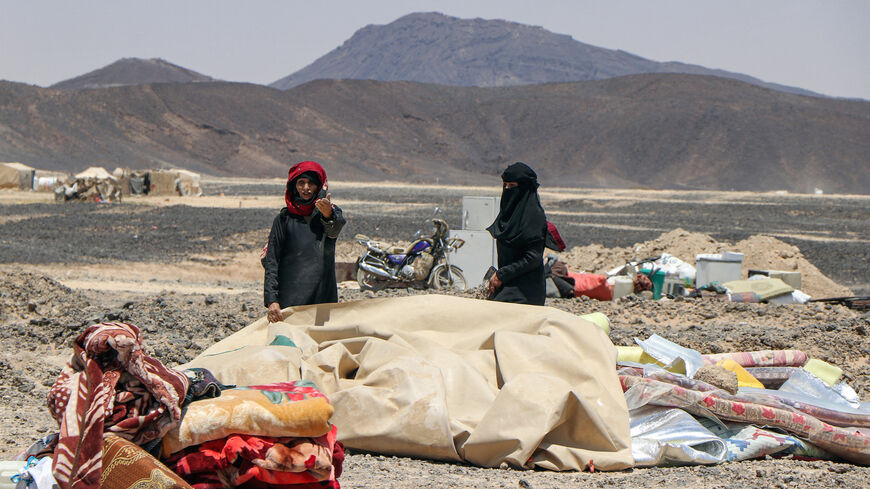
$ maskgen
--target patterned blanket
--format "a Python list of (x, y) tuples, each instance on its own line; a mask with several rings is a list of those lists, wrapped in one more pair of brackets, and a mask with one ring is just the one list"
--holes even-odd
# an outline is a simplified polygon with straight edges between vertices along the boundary
[(734, 361), (739, 365), (743, 367), (761, 367), (784, 366), (802, 366), (807, 362), (808, 358), (805, 352), (798, 350), (760, 350), (762, 351), (742, 352), (736, 352), (702, 355), (705, 365), (716, 364), (725, 359), (730, 359)]
[(870, 415), (840, 411), (806, 403), (783, 396), (779, 396), (774, 392), (768, 391), (763, 394), (750, 391), (746, 392), (742, 391), (732, 396), (722, 391), (717, 387), (697, 379), (692, 379), (682, 375), (672, 373), (662, 370), (644, 373), (643, 369), (632, 367), (621, 367), (618, 372), (623, 375), (641, 376), (695, 391), (704, 392), (719, 391), (718, 395), (727, 396), (729, 400), (765, 405), (787, 410), (795, 410), (813, 416), (819, 420), (836, 426), (865, 428), (870, 427)]
[(199, 400), (190, 403), (185, 409), (180, 423), (164, 436), (161, 454), (165, 457), (189, 447), (236, 434), (272, 437), (317, 437), (327, 434), (332, 427), (329, 422), (334, 410), (324, 395), (310, 381), (296, 381), (221, 390), (220, 397)]
[(76, 339), (72, 357), (49, 392), (48, 409), (60, 426), (58, 443), (54, 453), (53, 471), (60, 489), (99, 489), (102, 466), (102, 453), (104, 432), (111, 433), (140, 445), (161, 437), (179, 421), (181, 414), (181, 403), (188, 387), (187, 376), (168, 368), (142, 351), (140, 331), (136, 326), (122, 323), (101, 323), (89, 327)]
[(833, 426), (810, 415), (791, 410), (759, 404), (734, 400), (722, 391), (699, 391), (649, 378), (623, 374), (619, 376), (629, 406), (633, 408), (647, 404), (662, 406), (678, 407), (698, 416), (712, 416), (727, 420), (779, 428), (795, 434), (832, 453), (852, 462), (866, 465), (870, 463), (870, 438), (857, 431)]

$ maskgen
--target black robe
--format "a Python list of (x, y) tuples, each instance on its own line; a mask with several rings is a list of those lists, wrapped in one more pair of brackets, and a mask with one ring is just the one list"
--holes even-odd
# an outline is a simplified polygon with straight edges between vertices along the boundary
[(521, 161), (509, 166), (502, 174), (502, 181), (507, 182), (514, 182), (518, 185), (511, 188), (505, 187), (502, 193), (499, 213), (494, 222), (487, 229), (496, 241), (499, 268), (496, 273), (504, 285), (495, 291), (491, 299), (497, 301), (538, 305), (544, 305), (546, 296), (546, 285), (544, 275), (543, 253), (547, 231), (547, 220), (537, 193), (538, 184), (535, 172)]
[(266, 307), (277, 301), (282, 309), (291, 306), (321, 303), (333, 303), (338, 301), (335, 271), (335, 249), (336, 239), (345, 222), (340, 208), (333, 206), (333, 218), (326, 221), (317, 209), (309, 217), (290, 214), (285, 207), (274, 220), (270, 233), (266, 253), (261, 262), (265, 269), (264, 288), (264, 303)]
[(544, 265), (543, 260), (544, 240), (530, 243), (521, 248), (512, 247), (497, 239), (496, 244), (498, 256), (498, 269), (497, 274), (504, 284), (495, 293), (491, 299), (496, 301), (538, 305), (544, 305), (546, 297), (546, 285), (544, 277)]

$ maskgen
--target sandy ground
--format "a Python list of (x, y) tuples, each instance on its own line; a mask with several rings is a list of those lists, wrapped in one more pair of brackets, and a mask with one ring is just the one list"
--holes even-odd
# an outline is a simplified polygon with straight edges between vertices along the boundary
[[(143, 328), (146, 351), (169, 365), (180, 364), (263, 314), (259, 252), (281, 198), (275, 198), (283, 183), (240, 180), (205, 182), (213, 198), (127, 199), (121, 206), (55, 205), (46, 194), (0, 192), (0, 420), (0, 458), (7, 458), (57, 427), (44, 408), (47, 391), (70, 354), (70, 342), (87, 324), (107, 320), (128, 321)], [(867, 223), (850, 216), (870, 201), (856, 196), (825, 196), (824, 202), (809, 196), (768, 195), (760, 202), (757, 194), (614, 191), (579, 192), (568, 188), (541, 193), (552, 221), (571, 215), (584, 216), (584, 227), (563, 220), (559, 225), (572, 247), (561, 256), (575, 270), (602, 271), (627, 259), (665, 250), (682, 254), (742, 248), (752, 266), (797, 268), (816, 295), (846, 295), (870, 283), (861, 244), (870, 240)], [(548, 305), (580, 314), (599, 310), (610, 317), (613, 343), (624, 346), (655, 333), (703, 352), (796, 347), (841, 367), (864, 401), (870, 399), (870, 314), (835, 305), (734, 304), (710, 299), (649, 301), (626, 299), (608, 303), (571, 299), (548, 299)], [(351, 452), (341, 482), (346, 487), (668, 487), (680, 484), (696, 487), (867, 487), (870, 469), (842, 463), (771, 459), (706, 467), (639, 469), (616, 473), (563, 473), (493, 469)], [(490, 189), (337, 184), (332, 189), (350, 219), (337, 253), (341, 260), (351, 260), (359, 250), (349, 238), (358, 231), (392, 242), (409, 238), (435, 205), (445, 208), (449, 222), (456, 222), (456, 196), (496, 194)], [(818, 260), (813, 243), (830, 246), (831, 239), (846, 244), (833, 250), (865, 267), (859, 274), (833, 260)], [(708, 210), (722, 208), (754, 216), (727, 230)], [(364, 300), (372, 295), (347, 282), (340, 285), (340, 301)], [(670, 220), (642, 214), (650, 205), (672, 213)], [(772, 234), (753, 233), (753, 226), (781, 222)], [(837, 228), (810, 222), (838, 217)], [(426, 291), (384, 290), (378, 296)]]

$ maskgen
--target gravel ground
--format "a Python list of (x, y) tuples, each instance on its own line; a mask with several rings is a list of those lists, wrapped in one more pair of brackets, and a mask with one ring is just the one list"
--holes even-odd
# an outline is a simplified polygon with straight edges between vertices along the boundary
[[(194, 254), (257, 250), (264, 239), (275, 210), (218, 208), (36, 204), (0, 205), (0, 420), (0, 458), (8, 458), (35, 438), (57, 429), (44, 408), (47, 392), (70, 353), (69, 342), (89, 323), (119, 319), (142, 327), (146, 351), (171, 366), (190, 360), (205, 348), (262, 316), (262, 299), (258, 293), (212, 294), (106, 292), (70, 289), (53, 277), (29, 271), (38, 265), (121, 262), (174, 263)], [(607, 200), (544, 199), (548, 211), (583, 212), (574, 225), (567, 214), (552, 214), (571, 247), (595, 243), (624, 247), (678, 227), (712, 235), (718, 239), (735, 240), (763, 232), (803, 236), (792, 242), (824, 273), (856, 291), (870, 281), (866, 247), (856, 244), (870, 239), (865, 200), (842, 198), (767, 197), (776, 202), (697, 204), (697, 197), (680, 199), (670, 196), (666, 202), (614, 204)], [(548, 300), (548, 305), (579, 314), (600, 310), (610, 318), (614, 344), (624, 345), (656, 333), (704, 353), (773, 348), (797, 348), (842, 367), (852, 385), (865, 401), (870, 397), (870, 314), (825, 304), (795, 305), (733, 304), (710, 299), (647, 301), (629, 297), (610, 303), (585, 300)], [(483, 468), (350, 451), (341, 480), (345, 487), (373, 488), (394, 487), (672, 487), (676, 485), (716, 488), (790, 487), (810, 486), (864, 488), (870, 478), (870, 468), (839, 463), (772, 459), (704, 467), (638, 469), (615, 473), (561, 473)], [(437, 205), (444, 208), (449, 223), (459, 222), (458, 207), (463, 190), (380, 189), (342, 188), (337, 184), (332, 188), (337, 202), (345, 201), (349, 221), (345, 236), (359, 232), (391, 239), (408, 239)], [(232, 186), (206, 185), (206, 192), (280, 193), (281, 185)], [(341, 288), (341, 301), (364, 299), (373, 294)], [(387, 290), (378, 295), (399, 295), (426, 291)], [(843, 241), (828, 242), (820, 241), (825, 236)]]
[[(798, 247), (806, 258), (833, 280), (852, 289), (858, 295), (870, 295), (870, 198), (858, 197), (758, 194), (740, 193), (733, 197), (720, 193), (680, 192), (648, 194), (639, 192), (636, 200), (626, 197), (614, 202), (607, 194), (595, 193), (596, 197), (577, 198), (577, 191), (560, 189), (546, 192), (542, 186), (542, 199), (552, 221), (557, 225), (569, 248), (597, 243), (609, 248), (631, 246), (677, 228), (709, 235), (719, 241), (735, 242), (754, 235), (767, 234)], [(181, 206), (172, 207), (34, 204), (9, 206), (0, 204), (0, 213), (29, 218), (0, 223), (0, 263), (96, 263), (109, 260), (144, 262), (155, 260), (179, 260), (191, 254), (209, 251), (236, 251), (261, 248), (277, 209), (204, 208)], [(332, 185), (333, 200), (345, 209), (348, 220), (343, 236), (350, 237), (358, 233), (389, 239), (408, 239), (430, 219), (434, 207), (442, 208), (442, 215), (452, 227), (460, 222), (462, 195), (499, 195), (492, 189), (435, 188), (386, 186), (379, 189), (336, 183)], [(204, 192), (209, 195), (245, 196), (250, 195), (280, 195), (284, 186), (273, 182), (260, 185), (204, 182)]]

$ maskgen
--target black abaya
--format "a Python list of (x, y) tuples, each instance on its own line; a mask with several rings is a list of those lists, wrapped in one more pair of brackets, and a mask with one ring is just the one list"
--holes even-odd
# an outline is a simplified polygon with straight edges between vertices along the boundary
[(546, 297), (546, 287), (544, 277), (543, 252), (547, 230), (547, 221), (537, 193), (538, 182), (535, 172), (523, 163), (514, 163), (507, 168), (502, 176), (503, 182), (515, 182), (519, 185), (514, 188), (504, 188), (502, 195), (499, 214), (494, 222), (487, 229), (496, 240), (499, 267), (496, 274), (503, 284), (494, 294), (492, 299), (498, 301), (539, 305), (543, 305)]
[(267, 308), (272, 302), (278, 302), (282, 309), (290, 306), (323, 303), (333, 303), (338, 301), (335, 271), (335, 249), (336, 239), (345, 222), (340, 208), (333, 205), (333, 215), (331, 220), (324, 220), (317, 210), (309, 216), (294, 215), (283, 209), (273, 221), (265, 257), (261, 260), (265, 269), (264, 290), (264, 302)]

